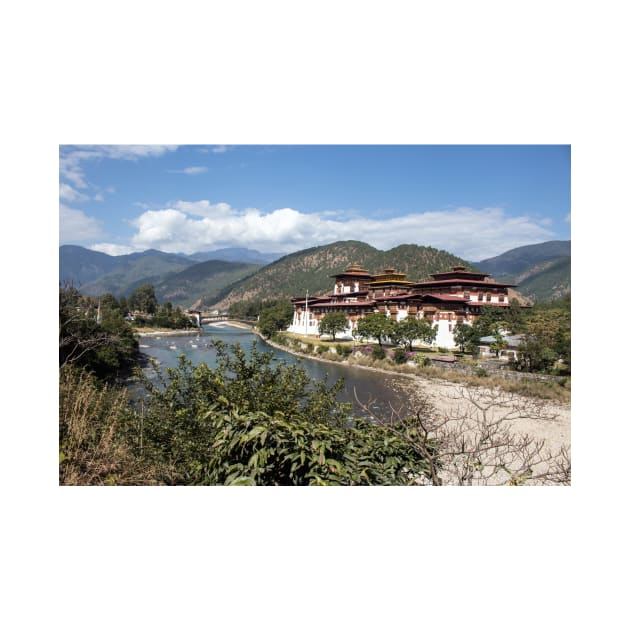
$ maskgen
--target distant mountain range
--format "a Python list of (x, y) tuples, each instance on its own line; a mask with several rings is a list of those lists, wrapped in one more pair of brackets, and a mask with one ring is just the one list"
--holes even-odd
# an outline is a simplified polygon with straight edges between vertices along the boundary
[(515, 248), (495, 257), (471, 264), (498, 280), (517, 284), (518, 291), (528, 298), (534, 301), (547, 301), (559, 298), (570, 293), (571, 261), (571, 241), (551, 241), (542, 243)]
[(237, 262), (262, 265), (270, 263), (284, 256), (284, 253), (262, 253), (256, 250), (244, 248), (224, 248), (217, 250), (197, 253), (187, 256), (188, 258), (199, 262), (203, 262), (211, 260), (218, 260), (230, 262)]
[(518, 292), (530, 300), (539, 301), (554, 299), (570, 292), (570, 241), (555, 241), (516, 248), (498, 256), (474, 263), (468, 262), (443, 250), (410, 244), (400, 245), (385, 252), (359, 241), (340, 241), (328, 245), (310, 248), (274, 259), (280, 254), (265, 254), (245, 248), (229, 248), (190, 255), (170, 254), (153, 250), (121, 256), (113, 256), (72, 245), (61, 246), (59, 250), (60, 284), (71, 282), (86, 295), (100, 295), (109, 292), (117, 296), (129, 296), (136, 287), (145, 283), (154, 284), (159, 302), (169, 301), (183, 307), (208, 307), (225, 308), (231, 303), (248, 299), (268, 299), (294, 296), (329, 292), (332, 286), (331, 276), (343, 270), (350, 264), (360, 264), (373, 273), (389, 267), (407, 273), (410, 280), (418, 281), (429, 278), (430, 274), (450, 269), (453, 265), (466, 265), (490, 274), (495, 279), (516, 284)]

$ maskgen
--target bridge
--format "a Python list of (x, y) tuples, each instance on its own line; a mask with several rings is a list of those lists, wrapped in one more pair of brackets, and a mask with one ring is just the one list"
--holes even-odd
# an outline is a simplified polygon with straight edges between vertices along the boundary
[(258, 318), (233, 317), (223, 314), (214, 314), (210, 311), (188, 310), (188, 314), (194, 317), (197, 321), (199, 327), (204, 324), (225, 321), (232, 321), (250, 325), (252, 326), (256, 324)]

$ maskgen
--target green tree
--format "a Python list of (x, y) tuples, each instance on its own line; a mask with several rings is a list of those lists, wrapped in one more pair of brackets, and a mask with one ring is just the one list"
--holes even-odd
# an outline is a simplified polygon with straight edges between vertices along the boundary
[(338, 311), (334, 311), (326, 314), (319, 322), (319, 333), (323, 335), (331, 335), (334, 342), (337, 334), (346, 330), (348, 326), (348, 322), (345, 313)]
[(293, 308), (290, 303), (282, 301), (275, 304), (261, 309), (257, 325), (258, 329), (265, 338), (269, 338), (275, 333), (286, 329), (291, 323), (293, 316)]
[(59, 365), (74, 365), (87, 368), (98, 376), (105, 378), (113, 376), (121, 369), (130, 367), (134, 362), (138, 346), (131, 327), (122, 317), (119, 310), (102, 309), (100, 324), (97, 320), (96, 311), (93, 305), (93, 300), (85, 300), (74, 287), (62, 287), (59, 296)]
[(433, 326), (428, 319), (424, 318), (418, 319), (409, 317), (399, 322), (394, 327), (392, 338), (396, 343), (401, 343), (411, 351), (414, 340), (419, 340), (427, 344), (431, 344), (435, 341), (437, 334), (437, 328)]
[(384, 313), (370, 313), (358, 321), (354, 336), (360, 339), (376, 339), (381, 347), (384, 339), (390, 338), (394, 330), (395, 322)]
[(129, 300), (129, 307), (133, 310), (137, 310), (149, 314), (153, 314), (157, 311), (158, 305), (153, 285), (149, 284), (143, 284), (134, 290)]
[(454, 341), (459, 346), (461, 351), (463, 352), (467, 351), (472, 352), (474, 347), (478, 347), (480, 337), (479, 330), (473, 326), (462, 322), (456, 324), (453, 330)]

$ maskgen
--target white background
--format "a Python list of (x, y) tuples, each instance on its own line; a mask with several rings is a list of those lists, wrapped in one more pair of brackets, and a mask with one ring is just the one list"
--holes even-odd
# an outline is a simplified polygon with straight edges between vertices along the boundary
[[(17, 2), (2, 10), (3, 110), (3, 206), (4, 332), (3, 443), (2, 626), (8, 628), (300, 628), (516, 628), (621, 627), (628, 556), (626, 372), (619, 358), (625, 354), (626, 233), (628, 162), (627, 33), (620, 2), (343, 2), (110, 2)], [(58, 145), (72, 143), (405, 143), (572, 144), (573, 312), (574, 327), (573, 428), (574, 481), (571, 488), (462, 489), (353, 488), (59, 488), (57, 473), (57, 365)], [(618, 345), (599, 345), (612, 312), (619, 312)]]

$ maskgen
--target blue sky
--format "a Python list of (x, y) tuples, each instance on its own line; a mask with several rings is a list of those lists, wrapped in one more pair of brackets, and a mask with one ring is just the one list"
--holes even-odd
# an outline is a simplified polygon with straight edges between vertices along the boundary
[(560, 145), (461, 145), (420, 146), (408, 145), (273, 145), (269, 146), (225, 145), (64, 145), (60, 147), (60, 244), (77, 244), (115, 255), (154, 248), (170, 252), (190, 253), (234, 246), (286, 253), (339, 240), (358, 239), (384, 250), (403, 243), (434, 246), (475, 262), (515, 247), (549, 240), (570, 239), (570, 146)]

